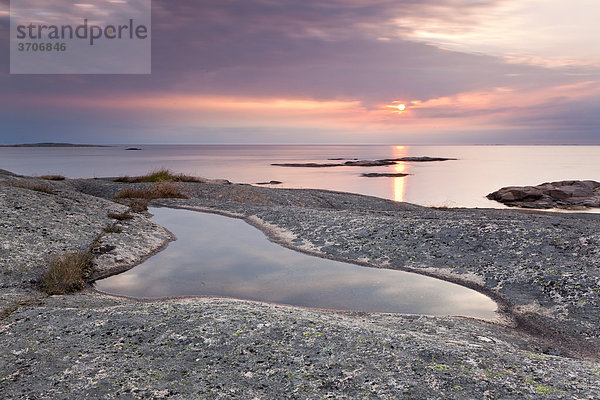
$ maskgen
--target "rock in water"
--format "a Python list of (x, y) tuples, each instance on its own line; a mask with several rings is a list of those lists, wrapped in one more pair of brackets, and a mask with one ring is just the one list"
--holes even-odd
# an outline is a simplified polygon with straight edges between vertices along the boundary
[(516, 187), (518, 186), (504, 187), (497, 191), (487, 195), (488, 199), (495, 200), (509, 206), (514, 206), (526, 208), (569, 208), (574, 209), (592, 207), (600, 207), (600, 182), (588, 180), (583, 181), (572, 180), (568, 181), (549, 182), (534, 186)]
[(406, 157), (391, 159), (386, 159), (382, 161), (391, 161), (412, 162), (430, 162), (441, 161), (458, 160), (454, 158), (433, 157), (424, 156), (420, 157)]
[(283, 183), (283, 182), (275, 180), (272, 180), (268, 182), (261, 182), (255, 183), (258, 185), (278, 185)]
[(360, 166), (367, 167), (382, 166), (395, 165), (396, 163), (395, 161), (387, 160), (361, 160), (359, 161), (347, 161), (343, 164), (345, 165), (352, 166)]
[(360, 175), (364, 177), (404, 177), (410, 175), (406, 173), (364, 173)]

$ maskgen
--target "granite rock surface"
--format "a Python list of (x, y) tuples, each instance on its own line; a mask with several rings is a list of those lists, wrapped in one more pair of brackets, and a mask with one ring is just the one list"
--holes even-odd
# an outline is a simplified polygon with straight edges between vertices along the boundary
[[(135, 213), (133, 220), (119, 221), (122, 233), (103, 233), (103, 228), (116, 222), (107, 215), (128, 209), (112, 200), (115, 193), (124, 187), (140, 188), (152, 184), (127, 184), (98, 179), (45, 182), (0, 171), (0, 300), (3, 308), (0, 323), (0, 391), (5, 399), (131, 398), (298, 399), (344, 398), (415, 399), (600, 399), (599, 325), (600, 317), (600, 235), (597, 229), (600, 216), (591, 214), (561, 214), (511, 210), (432, 209), (365, 196), (318, 190), (277, 189), (234, 184), (182, 183), (181, 187), (191, 198), (154, 200), (154, 205), (214, 212), (244, 219), (279, 244), (314, 255), (352, 262), (373, 268), (405, 269), (460, 283), (489, 295), (499, 303), (499, 319), (490, 321), (452, 317), (336, 312), (228, 299), (198, 298), (145, 301), (103, 295), (90, 288), (76, 295), (46, 297), (35, 288), (49, 255), (87, 247), (101, 236), (98, 245), (110, 250), (95, 257), (97, 277), (135, 266), (174, 239), (168, 231), (152, 222), (148, 214)], [(12, 185), (48, 185), (53, 195)]]

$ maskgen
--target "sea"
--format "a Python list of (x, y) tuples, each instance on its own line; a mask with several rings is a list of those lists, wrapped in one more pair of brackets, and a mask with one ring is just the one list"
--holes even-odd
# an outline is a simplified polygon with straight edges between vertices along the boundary
[[(279, 181), (283, 183), (271, 187), (294, 188), (315, 188), (356, 193), (426, 206), (447, 207), (507, 208), (501, 204), (487, 199), (485, 195), (505, 186), (537, 185), (546, 182), (565, 180), (600, 180), (600, 146), (417, 146), (395, 145), (117, 145), (109, 147), (0, 147), (0, 168), (20, 174), (31, 175), (58, 174), (73, 178), (111, 177), (140, 175), (166, 167), (175, 172), (210, 178), (224, 178), (236, 183), (258, 184), (262, 182)], [(326, 168), (286, 167), (270, 165), (278, 163), (344, 163), (330, 159), (372, 160), (415, 156), (454, 158), (457, 160), (433, 162), (401, 162), (395, 165), (374, 167), (342, 166)], [(363, 177), (362, 173), (404, 173), (410, 175), (403, 177)], [(125, 150), (131, 147), (142, 149), (137, 151)]]

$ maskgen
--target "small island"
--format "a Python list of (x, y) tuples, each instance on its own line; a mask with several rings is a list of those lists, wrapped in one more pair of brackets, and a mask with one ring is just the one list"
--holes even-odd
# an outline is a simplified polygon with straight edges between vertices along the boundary
[(411, 174), (403, 173), (364, 173), (360, 175), (363, 177), (405, 177)]

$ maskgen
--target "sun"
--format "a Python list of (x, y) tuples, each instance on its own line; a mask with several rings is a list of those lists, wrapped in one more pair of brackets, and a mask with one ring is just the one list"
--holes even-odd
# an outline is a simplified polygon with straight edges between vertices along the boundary
[(390, 103), (385, 105), (384, 107), (388, 109), (391, 114), (402, 115), (408, 112), (408, 108), (406, 104), (405, 103), (401, 103), (397, 101), (394, 101)]

